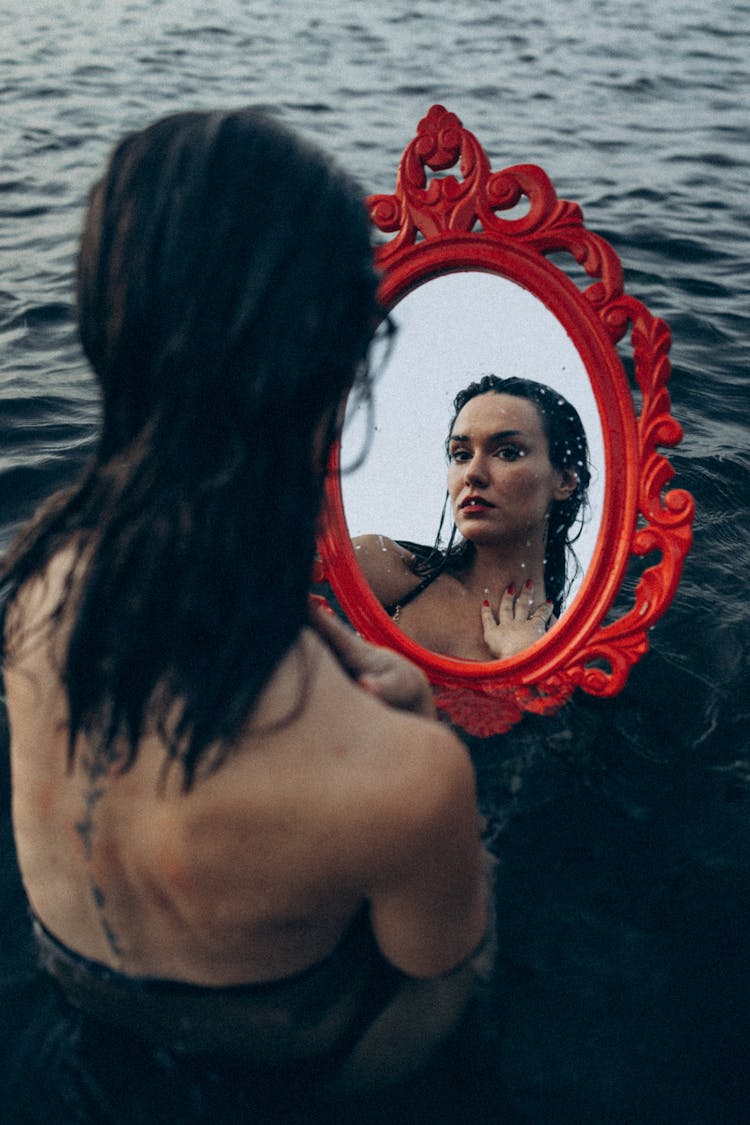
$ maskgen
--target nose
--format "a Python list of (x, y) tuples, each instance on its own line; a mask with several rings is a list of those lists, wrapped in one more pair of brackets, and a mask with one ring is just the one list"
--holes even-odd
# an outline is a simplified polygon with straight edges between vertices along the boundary
[(465, 462), (464, 467), (464, 481), (467, 486), (485, 487), (488, 482), (488, 476), (485, 461), (483, 457), (480, 453), (475, 453), (469, 461)]

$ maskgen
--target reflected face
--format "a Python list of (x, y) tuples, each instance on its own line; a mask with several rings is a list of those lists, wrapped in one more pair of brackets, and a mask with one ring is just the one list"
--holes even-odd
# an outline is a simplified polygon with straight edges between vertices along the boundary
[(555, 469), (550, 462), (548, 444), (539, 411), (533, 402), (516, 396), (491, 392), (473, 397), (458, 414), (449, 437), (448, 491), (457, 528), (464, 538), (478, 544), (544, 543), (548, 513), (554, 501), (565, 499), (571, 490), (568, 473)]

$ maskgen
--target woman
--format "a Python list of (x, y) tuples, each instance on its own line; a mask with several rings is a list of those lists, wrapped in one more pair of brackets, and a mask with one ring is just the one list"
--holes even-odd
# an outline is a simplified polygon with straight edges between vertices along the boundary
[[(567, 587), (566, 560), (578, 532), (590, 476), (586, 436), (577, 412), (559, 393), (535, 381), (488, 375), (458, 393), (454, 401), (454, 415), (446, 445), (448, 460), (448, 493), (454, 524), (446, 553), (394, 542), (380, 536), (362, 536), (354, 540), (357, 558), (378, 599), (407, 634), (429, 650), (468, 660), (487, 660), (511, 657), (538, 640), (560, 615)], [(459, 546), (453, 546), (457, 532), (462, 538)]]
[(470, 994), (473, 967), (465, 968), (487, 928), (487, 887), (482, 873), (473, 772), (466, 750), (434, 716), (427, 683), (409, 664), (368, 646), (331, 619), (309, 609), (308, 592), (326, 464), (351, 388), (368, 394), (367, 352), (379, 316), (367, 218), (356, 186), (317, 151), (255, 111), (175, 114), (121, 140), (90, 197), (77, 266), (81, 341), (102, 389), (103, 417), (97, 452), (79, 483), (50, 500), (21, 535), (6, 561), (5, 679), (12, 738), (13, 818), (18, 857), (44, 965), (63, 992), (62, 1028), (44, 1074), (79, 1094), (95, 1121), (107, 1120), (105, 1086), (135, 1100), (145, 1119), (156, 1119), (149, 1098), (162, 1098), (175, 1119), (178, 1092), (233, 1057), (242, 1080), (222, 1070), (221, 1088), (274, 1072), (287, 1089), (306, 1077), (344, 1092), (395, 1079), (419, 1066), (454, 1023)]

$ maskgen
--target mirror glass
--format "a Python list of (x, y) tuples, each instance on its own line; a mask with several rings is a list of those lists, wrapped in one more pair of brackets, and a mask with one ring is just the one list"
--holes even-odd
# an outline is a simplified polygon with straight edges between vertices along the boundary
[(589, 497), (590, 510), (575, 549), (581, 568), (566, 602), (569, 608), (591, 561), (601, 521), (605, 486), (602, 428), (592, 387), (580, 354), (559, 321), (538, 298), (518, 284), (497, 274), (476, 271), (448, 273), (435, 277), (411, 291), (390, 310), (398, 329), (392, 351), (375, 388), (374, 429), (367, 458), (358, 468), (347, 472), (347, 466), (355, 463), (367, 439), (366, 427), (373, 422), (364, 406), (349, 412), (342, 441), (342, 491), (346, 521), (351, 537), (371, 533), (427, 544), (434, 542), (445, 497), (447, 464), (444, 446), (456, 393), (483, 375), (514, 376), (536, 380), (557, 389), (578, 410), (588, 438), (592, 469)]

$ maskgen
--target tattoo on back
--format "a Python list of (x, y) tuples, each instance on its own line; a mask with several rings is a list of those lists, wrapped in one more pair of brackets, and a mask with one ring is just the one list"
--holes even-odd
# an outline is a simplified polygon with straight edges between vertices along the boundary
[(84, 812), (82, 818), (76, 823), (75, 828), (83, 844), (85, 860), (89, 869), (88, 873), (90, 893), (97, 910), (102, 931), (109, 947), (118, 960), (122, 959), (123, 950), (113, 929), (106, 915), (106, 897), (103, 890), (94, 877), (90, 867), (93, 854), (94, 816), (97, 806), (105, 794), (105, 787), (103, 781), (109, 766), (98, 763), (92, 755), (83, 762), (87, 777), (87, 785), (83, 796), (84, 804)]

